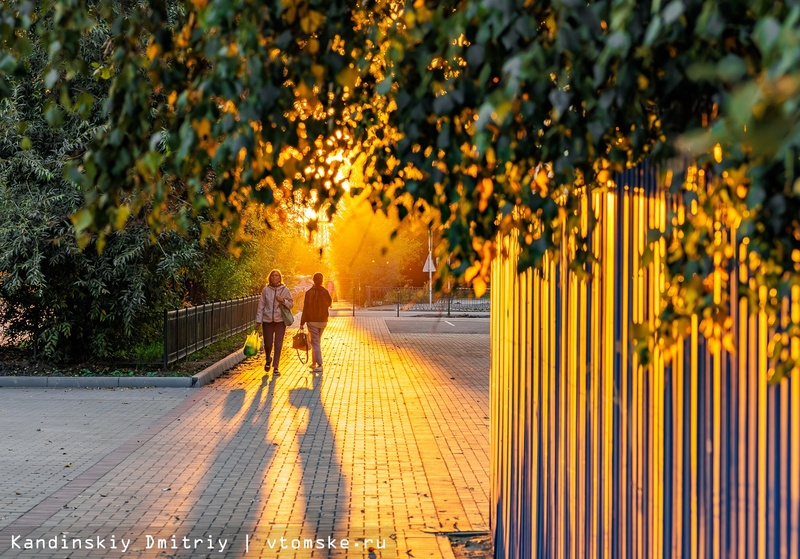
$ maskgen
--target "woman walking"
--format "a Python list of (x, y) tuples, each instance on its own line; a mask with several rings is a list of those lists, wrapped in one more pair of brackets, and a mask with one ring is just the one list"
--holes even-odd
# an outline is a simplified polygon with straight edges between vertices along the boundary
[[(279, 369), (281, 353), (286, 327), (282, 314), (281, 307), (292, 309), (293, 301), (290, 291), (282, 282), (282, 277), (280, 271), (276, 269), (271, 271), (268, 278), (268, 283), (262, 291), (259, 302), (256, 318), (256, 323), (262, 325), (266, 359), (264, 370), (269, 371), (272, 365), (274, 377), (280, 375)], [(274, 349), (274, 357), (271, 357)]]
[(301, 317), (301, 329), (307, 322), (311, 339), (313, 362), (311, 366), (314, 372), (322, 372), (321, 336), (327, 324), (328, 318), (328, 309), (331, 307), (332, 301), (330, 293), (322, 286), (323, 276), (320, 272), (314, 274), (313, 279), (314, 284), (305, 294), (303, 311)]

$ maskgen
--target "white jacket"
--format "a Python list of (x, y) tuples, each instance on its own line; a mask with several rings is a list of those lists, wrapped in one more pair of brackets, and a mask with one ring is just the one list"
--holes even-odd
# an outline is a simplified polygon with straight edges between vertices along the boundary
[(280, 306), (282, 304), (276, 301), (276, 295), (280, 296), (285, 298), (283, 306), (290, 309), (293, 307), (293, 301), (291, 293), (287, 287), (283, 284), (276, 286), (268, 285), (261, 292), (256, 318), (256, 323), (271, 322), (283, 322)]

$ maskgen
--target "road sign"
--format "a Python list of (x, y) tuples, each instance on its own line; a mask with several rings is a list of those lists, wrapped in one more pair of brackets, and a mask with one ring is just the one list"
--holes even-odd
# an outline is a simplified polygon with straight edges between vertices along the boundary
[(430, 252), (423, 268), (423, 272), (435, 272), (436, 268), (434, 264)]

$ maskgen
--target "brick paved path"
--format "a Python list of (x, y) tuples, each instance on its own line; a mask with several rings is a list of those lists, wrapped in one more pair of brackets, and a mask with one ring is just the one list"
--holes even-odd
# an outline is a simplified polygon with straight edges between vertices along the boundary
[[(453, 557), (447, 539), (436, 532), (488, 530), (488, 391), (489, 344), (487, 319), (448, 319), (450, 327), (469, 325), (487, 333), (476, 334), (420, 333), (391, 333), (388, 326), (398, 320), (435, 325), (434, 319), (369, 317), (334, 317), (323, 338), (325, 373), (316, 377), (297, 361), (294, 351), (284, 348), (280, 378), (265, 377), (262, 357), (250, 359), (208, 387), (197, 390), (173, 389), (90, 390), (2, 389), (0, 397), (0, 557), (380, 557)], [(69, 549), (22, 551), (11, 548), (14, 535), (17, 546), (29, 543)]]

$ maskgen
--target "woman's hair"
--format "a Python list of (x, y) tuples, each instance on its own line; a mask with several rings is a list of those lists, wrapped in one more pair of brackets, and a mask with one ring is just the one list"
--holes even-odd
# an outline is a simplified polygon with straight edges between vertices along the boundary
[(323, 274), (318, 272), (313, 275), (313, 281), (314, 285), (319, 286), (321, 286), (323, 281)]
[(279, 279), (278, 283), (280, 284), (282, 281), (282, 275), (279, 269), (273, 269), (273, 271), (272, 269), (268, 275), (267, 280), (268, 285), (270, 283), (270, 279), (274, 273), (278, 273)]

